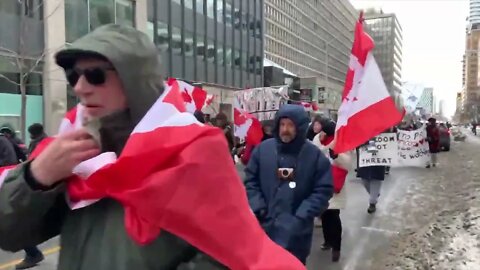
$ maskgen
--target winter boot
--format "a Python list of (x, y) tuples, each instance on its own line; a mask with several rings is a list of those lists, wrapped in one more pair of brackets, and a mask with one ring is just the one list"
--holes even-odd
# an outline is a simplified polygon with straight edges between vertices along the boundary
[(341, 256), (341, 252), (340, 251), (332, 250), (332, 262), (337, 262), (339, 261)]
[(331, 248), (331, 246), (327, 243), (323, 243), (321, 247), (321, 250), (325, 250), (324, 251), (332, 249)]
[(20, 269), (27, 269), (35, 267), (37, 264), (44, 260), (44, 258), (43, 254), (39, 254), (36, 256), (26, 256), (23, 261), (16, 265), (15, 269), (19, 270)]
[(367, 210), (368, 213), (371, 214), (375, 212), (376, 212), (376, 205), (374, 204), (370, 204), (368, 209)]

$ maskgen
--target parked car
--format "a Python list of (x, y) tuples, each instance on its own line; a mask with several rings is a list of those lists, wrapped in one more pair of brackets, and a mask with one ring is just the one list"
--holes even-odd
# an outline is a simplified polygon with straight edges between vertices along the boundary
[(451, 133), (450, 129), (446, 127), (446, 125), (442, 123), (439, 125), (440, 139), (440, 148), (445, 151), (450, 151)]

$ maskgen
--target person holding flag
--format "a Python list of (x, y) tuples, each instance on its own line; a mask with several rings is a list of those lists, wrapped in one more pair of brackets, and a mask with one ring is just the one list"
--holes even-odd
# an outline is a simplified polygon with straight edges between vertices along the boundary
[(199, 123), (192, 113), (187, 112), (177, 81), (169, 81), (165, 87), (160, 73), (161, 68), (157, 50), (147, 35), (131, 27), (110, 24), (100, 27), (75, 42), (55, 55), (56, 63), (64, 69), (69, 83), (80, 101), (79, 105), (67, 114), (60, 128), (60, 134), (53, 139), (40, 143), (27, 161), (13, 168), (0, 168), (0, 249), (16, 252), (27, 246), (33, 246), (61, 234), (61, 247), (57, 269), (62, 270), (88, 270), (92, 269), (117, 270), (182, 269), (213, 270), (218, 269), (253, 270), (304, 270), (306, 266), (267, 237), (250, 210), (243, 186), (230, 159), (226, 140), (221, 130)]

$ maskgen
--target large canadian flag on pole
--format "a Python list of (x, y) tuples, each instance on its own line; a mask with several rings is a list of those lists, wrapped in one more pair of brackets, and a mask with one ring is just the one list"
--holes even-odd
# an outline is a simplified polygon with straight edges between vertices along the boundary
[(394, 100), (390, 95), (387, 89), (378, 66), (374, 58), (372, 51), (375, 45), (371, 37), (364, 31), (363, 24), (363, 12), (356, 24), (353, 46), (351, 53), (349, 65), (342, 97), (342, 103), (339, 109), (339, 115), (337, 125), (335, 151), (337, 153), (342, 153), (353, 149), (389, 128), (399, 123), (403, 117), (404, 113), (399, 111), (396, 107)]

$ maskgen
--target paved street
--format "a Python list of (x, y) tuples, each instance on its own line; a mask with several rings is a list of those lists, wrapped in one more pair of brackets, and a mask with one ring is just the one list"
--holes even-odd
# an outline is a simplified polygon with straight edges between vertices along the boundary
[[(320, 250), (320, 246), (323, 242), (321, 228), (316, 228), (314, 246), (308, 264), (308, 269), (317, 270), (317, 269), (328, 270), (340, 269), (351, 270), (375, 269), (377, 260), (386, 255), (392, 240), (400, 236), (404, 233), (429, 223), (431, 218), (430, 209), (417, 207), (419, 202), (411, 198), (420, 196), (419, 192), (427, 193), (421, 186), (425, 182), (449, 171), (449, 160), (460, 155), (456, 147), (461, 145), (452, 142), (452, 153), (442, 153), (440, 157), (440, 167), (435, 170), (428, 170), (423, 168), (413, 169), (392, 169), (391, 174), (384, 183), (377, 212), (373, 215), (367, 214), (368, 201), (366, 193), (359, 180), (350, 175), (346, 188), (348, 200), (347, 207), (342, 213), (342, 217), (344, 232), (343, 237), (342, 258), (340, 263), (334, 264), (330, 262), (330, 252)], [(45, 244), (42, 249), (50, 251), (46, 261), (35, 270), (53, 270), (57, 254), (56, 250), (57, 240), (53, 240)], [(0, 270), (11, 269), (11, 262), (20, 258), (24, 254), (14, 254), (0, 253)], [(476, 138), (469, 138), (469, 140), (460, 146), (464, 148), (479, 147), (480, 140)], [(433, 197), (429, 195), (434, 204)]]

